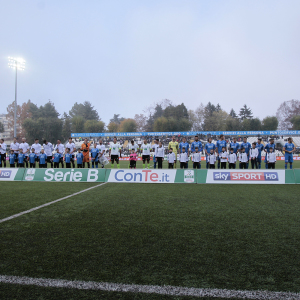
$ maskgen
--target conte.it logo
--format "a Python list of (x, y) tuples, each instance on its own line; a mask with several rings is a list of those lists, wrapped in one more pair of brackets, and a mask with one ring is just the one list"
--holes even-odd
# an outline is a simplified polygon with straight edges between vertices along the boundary
[(119, 182), (152, 182), (154, 183), (156, 182), (167, 183), (171, 181), (169, 179), (170, 175), (166, 173), (160, 173), (156, 172), (153, 170), (148, 170), (136, 171), (132, 172), (123, 170), (120, 170), (116, 172), (114, 176), (116, 181)]
[(11, 176), (11, 172), (13, 171), (7, 170), (0, 170), (0, 178), (10, 178)]

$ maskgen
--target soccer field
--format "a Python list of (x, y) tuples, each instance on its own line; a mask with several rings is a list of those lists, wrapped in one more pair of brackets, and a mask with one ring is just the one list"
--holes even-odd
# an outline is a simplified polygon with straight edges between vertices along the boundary
[[(159, 288), (165, 286), (206, 289), (212, 293), (214, 288), (220, 291), (200, 299), (225, 299), (223, 289), (246, 291), (264, 290), (271, 292), (264, 298), (250, 298), (257, 299), (300, 299), (300, 294), (295, 294), (290, 298), (285, 294), (276, 298), (272, 292), (300, 292), (300, 216), (299, 185), (244, 185), (132, 184), (59, 183), (7, 182), (2, 184), (0, 219), (1, 245), (0, 252), (0, 299), (199, 299), (193, 292), (188, 296), (158, 294)], [(96, 290), (74, 287), (44, 287), (55, 278), (60, 285), (65, 280), (72, 281), (155, 286), (150, 294), (139, 288), (131, 288), (129, 292)], [(69, 195), (73, 196), (5, 221), (8, 217)], [(23, 285), (9, 283), (8, 276), (29, 277), (21, 279)], [(45, 278), (43, 286), (32, 285), (33, 278)], [(242, 299), (228, 294), (230, 299)]]

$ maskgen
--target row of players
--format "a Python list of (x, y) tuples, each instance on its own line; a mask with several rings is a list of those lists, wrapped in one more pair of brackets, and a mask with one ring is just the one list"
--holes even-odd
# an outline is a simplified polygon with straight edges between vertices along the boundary
[[(229, 169), (236, 169), (237, 158), (239, 161), (239, 165), (240, 169), (248, 169), (249, 161), (251, 161), (252, 169), (258, 168), (257, 160), (258, 156), (258, 150), (256, 147), (256, 143), (253, 143), (248, 155), (245, 148), (241, 148), (241, 153), (234, 153), (234, 149), (230, 147), (230, 154), (226, 150), (223, 146), (221, 153), (216, 153), (212, 148), (206, 157), (206, 168), (215, 169), (215, 163), (220, 160), (220, 168), (225, 170), (228, 162)], [(176, 155), (173, 151), (173, 148), (170, 148), (167, 156), (168, 168), (173, 170), (177, 155), (177, 157), (180, 163), (180, 168), (184, 169), (188, 168), (189, 156), (186, 151), (185, 147), (183, 147), (180, 154)], [(155, 150), (154, 163), (158, 165), (158, 169), (162, 169), (162, 165), (164, 160), (165, 154), (165, 150), (160, 141), (158, 145)], [(191, 155), (191, 160), (193, 165), (193, 169), (201, 169), (201, 154), (198, 147), (195, 147), (195, 151)], [(270, 148), (270, 151), (266, 159), (267, 159), (268, 169), (275, 169), (276, 155), (272, 148)], [(137, 155), (133, 148), (129, 158), (130, 162), (130, 169), (136, 168)]]
[[(229, 155), (223, 146), (222, 152), (218, 154), (212, 149), (207, 157), (206, 168), (214, 169), (218, 156), (220, 159), (221, 169), (226, 169), (227, 161), (229, 165), (229, 169), (236, 169), (237, 155), (232, 147), (230, 151)], [(249, 158), (243, 147), (239, 155), (240, 169), (248, 169), (249, 159), (251, 162), (252, 169), (257, 168), (258, 149), (256, 147), (256, 143), (253, 142)], [(32, 151), (28, 156), (28, 160), (30, 168), (35, 168), (38, 160), (40, 168), (47, 168), (47, 156), (42, 148), (40, 155), (38, 157), (35, 153), (35, 149), (32, 149)], [(92, 168), (97, 167), (98, 169), (99, 161), (103, 169), (104, 164), (107, 160), (104, 155), (104, 151), (100, 153), (98, 146), (94, 143), (94, 148), (90, 148), (92, 164)], [(165, 156), (164, 149), (160, 141), (155, 150), (155, 161), (158, 165), (158, 169), (162, 169), (162, 165)], [(191, 156), (194, 169), (201, 169), (201, 154), (198, 147), (195, 147), (195, 151)], [(189, 157), (184, 146), (181, 153), (179, 154), (180, 168), (188, 168)], [(62, 157), (58, 148), (57, 151), (49, 162), (54, 163), (54, 168), (58, 168), (61, 162), (63, 167)], [(169, 169), (174, 168), (174, 164), (176, 160), (176, 156), (171, 147), (167, 156), (168, 166)], [(20, 148), (17, 160), (17, 167), (25, 167), (27, 161), (22, 149)], [(268, 157), (268, 167), (274, 169), (276, 161), (276, 155), (271, 147)], [(71, 168), (72, 158), (69, 148), (66, 148), (66, 152), (64, 155), (64, 159), (67, 168)], [(130, 168), (136, 168), (137, 154), (133, 148), (129, 158), (130, 164)], [(80, 148), (78, 152), (76, 156), (77, 162), (77, 167), (82, 168), (83, 159), (83, 155)], [(9, 158), (10, 167), (14, 168), (16, 157), (12, 149)]]
[[(14, 154), (15, 163), (21, 164), (23, 154), (24, 156), (23, 162), (28, 168), (28, 162), (32, 155), (31, 161), (33, 161), (33, 152), (36, 156), (34, 161), (40, 161), (39, 157), (42, 153), (42, 162), (46, 155), (46, 163), (40, 163), (42, 165), (51, 163), (51, 167), (60, 162), (63, 168), (63, 156), (67, 156), (65, 160), (67, 164), (72, 164), (75, 168), (74, 157), (75, 145), (70, 137), (66, 149), (59, 139), (54, 149), (56, 152), (53, 157), (52, 153), (53, 149), (53, 145), (45, 140), (43, 146), (43, 151), (37, 138), (31, 148), (32, 153), (29, 153), (30, 149), (24, 137), (21, 144), (18, 144), (15, 139), (11, 146), (11, 155)], [(192, 154), (192, 158), (193, 162), (197, 162), (196, 154), (196, 147), (200, 156), (204, 149), (208, 166), (209, 159), (214, 160), (213, 155), (218, 163), (218, 168), (220, 168), (222, 163), (229, 161), (229, 157), (225, 158), (227, 151), (227, 144), (223, 135), (221, 135), (215, 146), (210, 137), (203, 150), (201, 141), (199, 141), (197, 135), (189, 150), (189, 145), (184, 137), (182, 142), (178, 143), (174, 135), (168, 146), (169, 151), (172, 148), (175, 157), (173, 165), (176, 167), (177, 157), (178, 151), (181, 156), (179, 159), (180, 163), (184, 163), (184, 156)], [(235, 137), (230, 144), (230, 150), (236, 155), (240, 153), (239, 157), (240, 161), (244, 151), (247, 155), (246, 167), (251, 159), (252, 167), (261, 168), (261, 154), (263, 150), (266, 152), (265, 164), (267, 169), (272, 158), (268, 158), (269, 153), (275, 151), (274, 139), (270, 139), (270, 142), (264, 147), (259, 138), (257, 143), (250, 144), (245, 136), (243, 143), (238, 144)], [(150, 166), (150, 151), (154, 151), (154, 169), (157, 163), (161, 168), (164, 155), (164, 148), (161, 142), (156, 138), (154, 145), (150, 145), (145, 138), (143, 145), (137, 145), (133, 140), (129, 146), (129, 150), (134, 150), (135, 154), (139, 149), (142, 153), (143, 167), (144, 169), (146, 160), (149, 168)], [(84, 167), (84, 163), (88, 161), (88, 167), (90, 167), (89, 162), (89, 151), (91, 152), (92, 166), (100, 160), (102, 167), (105, 160), (105, 147), (100, 139), (98, 145), (90, 149), (86, 139), (82, 146), (84, 152), (82, 162)], [(114, 167), (115, 160), (119, 169), (119, 158), (121, 155), (121, 146), (115, 137), (113, 142), (110, 146), (109, 151), (112, 167)], [(295, 149), (292, 138), (289, 138), (283, 149), (285, 152), (285, 167), (286, 169), (289, 162), (292, 169), (293, 157), (293, 153)], [(4, 140), (0, 140), (0, 151), (1, 157), (0, 161), (6, 161), (5, 153), (6, 147)], [(22, 153), (19, 163), (18, 157), (19, 152)], [(10, 164), (12, 165), (13, 156), (10, 156)], [(77, 158), (81, 162), (81, 153)], [(34, 162), (29, 162), (31, 165)], [(58, 157), (60, 153), (59, 161)]]
[[(59, 163), (63, 169), (65, 161), (66, 165), (66, 168), (71, 168), (71, 163), (74, 169), (75, 167), (74, 156), (70, 152), (70, 148), (65, 148), (65, 153), (63, 154), (60, 153), (58, 147), (53, 155), (49, 156), (46, 155), (44, 149), (42, 149), (38, 156), (35, 152), (35, 149), (31, 149), (31, 153), (27, 156), (24, 154), (22, 149), (20, 149), (17, 157), (13, 150), (11, 150), (8, 158), (10, 166), (10, 168), (14, 168), (16, 164), (16, 166), (20, 168), (26, 167), (35, 168), (38, 161), (39, 165), (39, 168), (47, 168), (47, 163), (49, 162), (52, 168), (59, 168)], [(98, 164), (101, 159), (102, 154), (104, 159), (101, 164), (104, 169), (104, 164), (107, 160), (104, 155), (104, 151), (100, 155), (99, 149), (95, 143), (93, 148), (90, 149), (91, 155), (92, 167), (93, 169), (95, 165), (98, 169)], [(84, 167), (84, 155), (79, 148), (76, 156), (77, 162), (77, 167), (80, 168)], [(0, 168), (2, 163), (0, 159)]]
[[(172, 137), (172, 141), (168, 145), (169, 152), (172, 147), (175, 157), (174, 165), (176, 169), (177, 153), (179, 153), (179, 159), (181, 167), (187, 163), (186, 155), (188, 157), (192, 153), (193, 168), (201, 168), (201, 158), (196, 157), (196, 149), (198, 149), (199, 155), (204, 152), (206, 157), (206, 168), (214, 168), (215, 162), (217, 162), (218, 169), (225, 168), (228, 161), (230, 168), (234, 168), (238, 157), (240, 164), (239, 168), (248, 168), (249, 161), (251, 161), (252, 168), (261, 168), (262, 156), (262, 151), (266, 151), (265, 160), (265, 167), (275, 168), (276, 159), (274, 139), (272, 137), (266, 147), (262, 143), (262, 139), (258, 137), (258, 142), (251, 145), (247, 140), (245, 136), (242, 143), (238, 143), (236, 138), (234, 137), (232, 142), (229, 144), (230, 154), (227, 153), (227, 143), (224, 136), (222, 134), (216, 144), (212, 143), (212, 139), (209, 138), (203, 149), (202, 142), (198, 140), (198, 136), (196, 136), (190, 147), (190, 144), (186, 142), (186, 138), (184, 137), (181, 143), (178, 143), (175, 136)], [(295, 149), (291, 136), (283, 149), (285, 152), (285, 169), (290, 162), (290, 169), (292, 169), (293, 157), (293, 153)], [(156, 166), (156, 162), (161, 167), (164, 148), (161, 142), (156, 138), (155, 143), (152, 147), (155, 153), (154, 160), (154, 169)], [(145, 166), (146, 159), (149, 167), (149, 149), (146, 139), (141, 146), (143, 157), (143, 169)], [(135, 141), (132, 141), (131, 146), (133, 147)], [(147, 151), (146, 155), (144, 157), (144, 151)], [(156, 151), (159, 147), (159, 152)]]
[[(9, 161), (10, 167), (14, 167), (14, 165), (21, 166), (24, 164), (27, 168), (29, 164), (31, 167), (35, 167), (35, 163), (39, 162), (42, 167), (48, 163), (50, 163), (53, 169), (54, 164), (57, 165), (56, 161), (58, 157), (57, 153), (59, 153), (59, 162), (62, 168), (64, 167), (63, 158), (68, 153), (66, 161), (69, 161), (68, 157), (70, 154), (70, 165), (71, 163), (74, 169), (75, 165), (74, 158), (74, 153), (76, 149), (75, 143), (73, 142), (72, 138), (69, 138), (69, 141), (66, 145), (66, 147), (62, 144), (60, 139), (58, 139), (56, 145), (54, 146), (46, 140), (43, 141), (43, 149), (41, 144), (39, 144), (39, 139), (35, 139), (35, 143), (30, 146), (26, 141), (26, 138), (22, 138), (22, 143), (18, 143), (15, 137), (13, 143), (11, 143), (10, 148)], [(4, 139), (0, 139), (0, 167), (6, 167), (6, 152), (7, 146), (4, 142)], [(44, 162), (44, 158), (46, 158), (46, 162)], [(53, 155), (53, 150), (55, 152)]]

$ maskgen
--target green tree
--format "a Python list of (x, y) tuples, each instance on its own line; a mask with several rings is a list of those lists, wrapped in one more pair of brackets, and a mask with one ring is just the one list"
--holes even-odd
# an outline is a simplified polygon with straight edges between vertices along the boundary
[(218, 103), (216, 107), (216, 112), (218, 112), (222, 111), (222, 109), (219, 103)]
[(76, 116), (71, 119), (71, 124), (72, 132), (77, 133), (83, 133), (84, 131), (84, 125), (86, 120), (81, 116)]
[(233, 118), (238, 118), (238, 117), (234, 109), (231, 109), (229, 115)]
[(248, 131), (252, 130), (251, 129), (251, 124), (250, 119), (245, 118), (245, 120), (244, 118), (241, 122), (241, 130)]
[(43, 118), (39, 118), (36, 122), (38, 128), (40, 128), (39, 136), (37, 137), (41, 140), (45, 139), (53, 142), (57, 140), (57, 139), (61, 139), (62, 128), (63, 122), (61, 119), (52, 117), (48, 118), (42, 117)]
[(278, 126), (278, 120), (276, 116), (269, 116), (265, 117), (262, 121), (262, 127), (264, 131), (277, 130)]
[(177, 121), (175, 120), (177, 119), (174, 119), (176, 126), (177, 124), (176, 128), (175, 126), (176, 130), (171, 130), (174, 131), (190, 131), (192, 126), (192, 123), (188, 120), (190, 119), (182, 118)]
[(71, 127), (71, 120), (69, 116), (64, 112), (62, 119), (61, 119), (63, 123), (62, 128), (62, 139), (63, 141), (68, 140), (68, 139), (71, 135), (72, 130)]
[(220, 112), (214, 111), (212, 114), (212, 116), (205, 119), (204, 130), (211, 131), (222, 131), (226, 130), (226, 126), (227, 120), (228, 118), (232, 118), (226, 112), (221, 110)]
[[(41, 140), (46, 139), (52, 142), (61, 137), (62, 132), (63, 120), (59, 118), (59, 114), (56, 110), (54, 104), (50, 101), (44, 105), (39, 107), (31, 102), (30, 103), (30, 99), (24, 107), (24, 116), (31, 116), (26, 118), (23, 122), (22, 127), (26, 133), (25, 135), (29, 143), (33, 143), (35, 138), (39, 138)], [(23, 108), (24, 103), (21, 107)]]
[(164, 116), (164, 110), (162, 106), (162, 103), (158, 104), (157, 103), (154, 109), (153, 118), (154, 119), (156, 119), (161, 117)]
[(171, 118), (172, 117), (178, 119), (184, 118), (188, 118), (188, 111), (185, 105), (182, 102), (182, 104), (175, 106), (174, 107), (171, 103), (168, 107), (166, 107), (163, 113), (163, 116), (167, 118)]
[(137, 124), (135, 120), (130, 118), (126, 119), (125, 119), (120, 123), (119, 128), (119, 132), (136, 132), (137, 130)]
[(55, 104), (49, 101), (44, 106), (40, 106), (39, 110), (40, 114), (40, 117), (45, 118), (58, 118), (59, 114), (56, 110), (54, 105)]
[(165, 117), (161, 117), (157, 118), (154, 122), (153, 129), (155, 131), (170, 131), (168, 130), (169, 124), (169, 122), (167, 118)]
[(225, 128), (227, 128), (224, 130), (229, 131), (237, 131), (241, 130), (241, 123), (239, 119), (237, 118), (235, 118), (230, 115), (229, 116), (227, 120), (226, 119), (226, 124)]
[(110, 122), (107, 127), (108, 128), (108, 132), (118, 132), (119, 128), (119, 124), (118, 124), (114, 122)]
[(213, 117), (213, 113), (216, 112), (216, 107), (211, 102), (207, 102), (209, 103), (205, 106), (204, 111), (203, 126), (203, 130), (212, 130), (210, 127), (213, 121), (211, 118)]
[(22, 125), (24, 128), (26, 132), (27, 143), (31, 144), (33, 143), (35, 138), (40, 138), (41, 136), (41, 128), (37, 126), (37, 120), (34, 120), (30, 118), (27, 118), (23, 123)]
[(4, 125), (1, 121), (0, 123), (0, 133), (3, 133), (4, 131)]
[(254, 131), (258, 131), (262, 130), (262, 123), (260, 119), (258, 118), (254, 118), (250, 120), (251, 128), (250, 130)]
[(293, 124), (293, 129), (296, 130), (300, 130), (300, 116), (298, 115), (299, 116), (294, 116), (291, 120), (292, 126)]
[(241, 120), (243, 121), (245, 119), (251, 119), (253, 118), (253, 114), (250, 108), (245, 104), (240, 110), (239, 115)]
[(149, 131), (173, 131), (190, 130), (192, 122), (190, 119), (190, 115), (186, 107), (183, 102), (179, 105), (173, 105), (171, 101), (167, 99), (163, 99), (160, 103), (156, 103), (154, 107), (150, 106), (147, 110), (149, 113), (149, 117), (145, 123), (144, 130)]
[(110, 118), (110, 123), (114, 123), (119, 124), (125, 119), (122, 117), (120, 117), (120, 114), (114, 114), (113, 118), (111, 120)]
[(101, 121), (91, 120), (87, 120), (84, 124), (84, 131), (87, 133), (100, 133), (104, 132), (105, 127), (105, 123)]
[(262, 129), (262, 125), (260, 119), (256, 118), (252, 119), (249, 119), (245, 118), (241, 123), (241, 129), (245, 131), (258, 131)]
[(69, 112), (70, 117), (72, 118), (76, 117), (80, 117), (84, 118), (85, 122), (87, 120), (100, 120), (99, 117), (97, 110), (95, 109), (89, 101), (86, 101), (83, 103), (84, 104), (75, 102), (75, 103)]
[(155, 124), (154, 118), (150, 112), (150, 115), (146, 122), (145, 129), (145, 131), (151, 132), (153, 131), (157, 131), (154, 128), (154, 122)]
[(217, 111), (216, 110), (215, 104), (214, 106), (211, 102), (207, 102), (209, 103), (205, 106), (204, 113), (204, 117), (207, 118), (212, 116), (213, 112)]

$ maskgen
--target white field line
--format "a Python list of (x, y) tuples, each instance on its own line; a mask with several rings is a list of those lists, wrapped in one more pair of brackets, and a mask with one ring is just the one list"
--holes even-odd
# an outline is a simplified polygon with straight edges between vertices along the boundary
[(67, 288), (85, 290), (99, 290), (113, 292), (125, 292), (138, 293), (155, 294), (175, 296), (211, 297), (216, 297), (229, 299), (232, 298), (246, 299), (267, 300), (300, 300), (300, 293), (282, 292), (260, 291), (225, 290), (227, 289), (211, 289), (191, 288), (171, 286), (136, 285), (99, 282), (74, 281), (55, 279), (51, 279), (35, 278), (14, 276), (0, 275), (0, 282), (3, 283), (25, 285), (31, 285), (44, 287)]
[(33, 208), (8, 217), (0, 220), (0, 223), (2, 223), (18, 217), (31, 212), (39, 209), (53, 204), (58, 202), (69, 198), (79, 194), (83, 193), (87, 191), (103, 185), (107, 183), (106, 182), (83, 190), (70, 195), (64, 197), (50, 202)]

